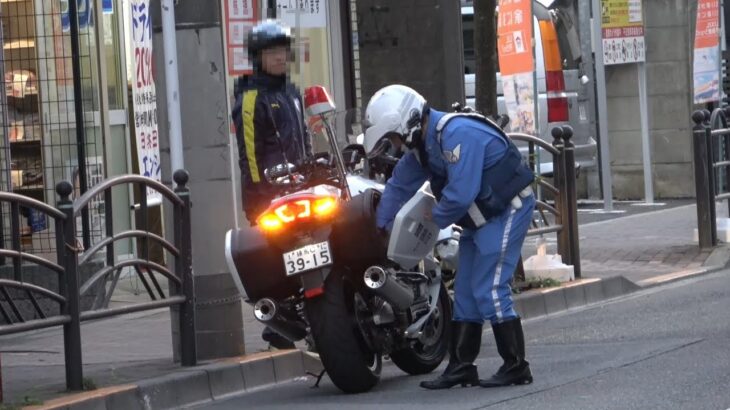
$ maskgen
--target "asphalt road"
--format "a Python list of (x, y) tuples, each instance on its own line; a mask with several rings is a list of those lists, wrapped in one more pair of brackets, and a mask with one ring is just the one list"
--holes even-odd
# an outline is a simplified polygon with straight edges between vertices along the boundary
[[(255, 408), (260, 409), (552, 409), (730, 409), (730, 270), (649, 290), (618, 300), (525, 323), (528, 356), (535, 378), (533, 385), (498, 389), (456, 388), (445, 391), (426, 391), (418, 388), (418, 381), (435, 376), (407, 377), (390, 363), (385, 364), (381, 382), (373, 391), (358, 395), (343, 395), (325, 378), (320, 388), (312, 389), (313, 380), (309, 378), (250, 393), (222, 402), (211, 404), (204, 408), (225, 409)], [(478, 366), (484, 377), (499, 366), (491, 331), (486, 331)]]

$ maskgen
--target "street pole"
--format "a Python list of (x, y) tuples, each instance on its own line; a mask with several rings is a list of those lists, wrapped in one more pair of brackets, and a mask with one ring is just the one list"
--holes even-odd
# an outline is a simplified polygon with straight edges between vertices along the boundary
[[(182, 86), (178, 93), (181, 129), (185, 128), (185, 133), (177, 142), (173, 137), (160, 139), (163, 161), (179, 161), (174, 157), (186, 155), (185, 166), (190, 175), (191, 214), (193, 274), (196, 301), (195, 308), (197, 355), (199, 361), (245, 354), (241, 297), (228, 270), (224, 256), (226, 231), (235, 227), (235, 214), (242, 211), (234, 207), (233, 170), (236, 165), (230, 153), (232, 141), (230, 134), (226, 81), (226, 66), (224, 62), (224, 47), (220, 5), (213, 7), (206, 1), (180, 1), (174, 9), (175, 25), (164, 28), (164, 32), (176, 38), (176, 42), (186, 46), (177, 49), (176, 58), (185, 63), (178, 65), (179, 82)], [(160, 70), (156, 83), (159, 91), (158, 107), (166, 107), (168, 94), (175, 97), (167, 88), (167, 70)], [(167, 135), (173, 123), (166, 110), (158, 110), (161, 136)], [(159, 51), (164, 45), (164, 36), (154, 29), (153, 45)], [(163, 9), (160, 4), (172, 4), (166, 0), (152, 0), (151, 11), (159, 14)], [(171, 58), (167, 49), (164, 57), (155, 52), (157, 68)], [(172, 181), (171, 167), (163, 167), (162, 181)], [(180, 359), (180, 347), (175, 336), (173, 354), (176, 360)], [(166, 226), (170, 229), (173, 225), (171, 209), (165, 215)], [(177, 318), (173, 317), (173, 334), (178, 335)], [(152, 21), (158, 25), (162, 16), (153, 14)], [(170, 158), (165, 157), (169, 148)]]
[[(577, 2), (578, 25), (581, 51), (581, 77), (585, 76), (588, 80), (582, 86), (578, 96), (579, 111), (588, 123), (588, 131), (591, 136), (597, 139), (596, 108), (596, 96), (594, 83), (595, 79), (595, 67), (593, 53), (591, 15), (591, 4), (586, 0)], [(588, 197), (590, 198), (596, 195), (600, 195), (600, 186), (597, 193), (593, 187), (599, 185), (597, 180), (594, 181), (592, 175), (595, 175), (595, 171), (587, 171), (589, 180), (588, 189)]]
[(161, 0), (163, 37), (165, 64), (166, 94), (167, 100), (168, 122), (168, 130), (170, 143), (171, 173), (184, 168), (183, 142), (182, 141), (178, 70), (175, 12), (175, 0)]
[(609, 212), (613, 212), (613, 200), (610, 149), (608, 131), (607, 110), (606, 82), (602, 38), (601, 9), (601, 0), (592, 0), (593, 12), (593, 37), (595, 53), (596, 73), (596, 91), (597, 109), (599, 129), (599, 137), (600, 163), (602, 188), (604, 203), (604, 211)]
[(646, 66), (645, 61), (638, 63), (639, 82), (640, 110), (641, 122), (644, 178), (645, 201), (648, 206), (654, 204), (654, 197), (651, 155), (651, 138), (649, 126), (648, 94), (647, 89)]

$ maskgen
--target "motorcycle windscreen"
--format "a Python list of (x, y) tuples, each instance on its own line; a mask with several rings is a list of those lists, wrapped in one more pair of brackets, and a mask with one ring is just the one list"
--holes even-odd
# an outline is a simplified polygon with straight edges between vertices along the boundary
[(415, 266), (433, 250), (439, 234), (439, 228), (434, 222), (427, 220), (426, 215), (430, 213), (436, 202), (435, 198), (430, 191), (430, 185), (427, 181), (417, 192), (400, 210), (396, 216), (390, 237), (388, 249), (388, 258), (405, 269), (409, 269)]

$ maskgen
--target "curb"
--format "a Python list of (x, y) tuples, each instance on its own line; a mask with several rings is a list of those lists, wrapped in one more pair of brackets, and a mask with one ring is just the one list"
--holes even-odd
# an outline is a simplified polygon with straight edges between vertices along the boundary
[(558, 287), (530, 291), (514, 296), (514, 309), (519, 313), (521, 318), (528, 319), (542, 317), (587, 305), (612, 299), (632, 293), (641, 289), (641, 287), (622, 276), (617, 276), (603, 279), (599, 278), (580, 279)]
[(714, 249), (701, 268), (685, 270), (658, 276), (643, 280), (638, 282), (639, 285), (646, 288), (662, 285), (674, 282), (696, 276), (713, 273), (725, 269), (730, 263), (730, 245), (723, 245)]
[(307, 374), (321, 371), (322, 366), (317, 356), (298, 350), (285, 350), (287, 351), (266, 352), (226, 359), (206, 365), (189, 368), (185, 368), (170, 374), (141, 381), (135, 384), (108, 387), (51, 400), (39, 406), (26, 406), (23, 410), (82, 410), (176, 409), (202, 404), (296, 379)]
[(537, 318), (596, 303), (605, 301), (627, 295), (637, 291), (723, 270), (730, 264), (730, 245), (726, 245), (715, 248), (702, 267), (680, 271), (654, 277), (636, 282), (630, 280), (623, 276), (618, 276), (606, 278), (586, 278), (567, 283), (559, 287), (528, 291), (514, 296), (514, 307), (523, 319)]

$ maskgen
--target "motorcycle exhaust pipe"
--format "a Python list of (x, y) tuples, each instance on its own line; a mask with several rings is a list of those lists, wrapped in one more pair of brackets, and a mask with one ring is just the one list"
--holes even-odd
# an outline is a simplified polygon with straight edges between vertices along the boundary
[(414, 296), (413, 291), (397, 282), (391, 275), (382, 268), (378, 266), (371, 266), (365, 271), (364, 278), (365, 285), (375, 293), (396, 308), (402, 310), (408, 309), (413, 304)]
[(307, 334), (306, 325), (296, 318), (296, 315), (281, 308), (273, 299), (268, 298), (264, 298), (257, 301), (254, 306), (254, 315), (256, 319), (289, 340), (294, 341), (298, 341), (304, 339)]

